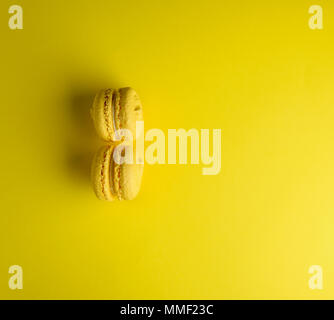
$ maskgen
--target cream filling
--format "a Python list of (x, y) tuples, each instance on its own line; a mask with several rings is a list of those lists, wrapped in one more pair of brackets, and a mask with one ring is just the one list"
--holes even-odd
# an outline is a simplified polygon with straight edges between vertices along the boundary
[(113, 151), (111, 153), (109, 169), (109, 180), (110, 190), (113, 196), (116, 196), (116, 191), (114, 185), (114, 178), (113, 180), (114, 174), (114, 167)]
[(121, 166), (117, 164), (114, 164), (113, 173), (114, 171), (114, 180), (113, 178), (114, 188), (115, 192), (119, 200), (122, 200), (120, 185), (120, 174)]
[(113, 129), (115, 136), (116, 139), (118, 139), (118, 137), (116, 127), (115, 119), (116, 115), (115, 112), (116, 96), (116, 91), (114, 91), (114, 95), (113, 93), (111, 101), (112, 113), (112, 121)]

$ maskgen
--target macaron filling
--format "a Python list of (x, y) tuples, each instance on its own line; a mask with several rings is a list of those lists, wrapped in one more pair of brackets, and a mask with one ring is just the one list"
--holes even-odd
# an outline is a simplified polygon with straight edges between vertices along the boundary
[(109, 172), (110, 182), (110, 189), (111, 193), (115, 196), (117, 195), (117, 193), (115, 189), (114, 183), (115, 171), (115, 163), (113, 157), (113, 152), (110, 158)]
[(120, 174), (121, 176), (121, 165), (117, 164), (114, 163), (114, 182), (114, 186), (116, 193), (117, 196), (119, 200), (122, 200), (121, 191)]
[(117, 136), (117, 132), (115, 120), (116, 112), (115, 113), (116, 105), (116, 93), (114, 90), (112, 97), (111, 103), (112, 113), (113, 117), (112, 115), (112, 120), (113, 130), (115, 134), (115, 136)]

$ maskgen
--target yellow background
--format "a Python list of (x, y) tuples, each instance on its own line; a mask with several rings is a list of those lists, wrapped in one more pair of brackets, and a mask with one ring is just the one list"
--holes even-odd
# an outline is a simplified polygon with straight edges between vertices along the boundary
[[(0, 297), (7, 299), (87, 299), (152, 299), (169, 298), (212, 299), (334, 298), (334, 199), (333, 192), (334, 170), (333, 88), (334, 78), (334, 4), (330, 1), (263, 1), (181, 0), (72, 1), (2, 0), (0, 6), (1, 61), (1, 87), (0, 132), (1, 142)], [(108, 203), (97, 200), (85, 175), (88, 156), (92, 150), (94, 137), (85, 123), (92, 97), (97, 89), (108, 87), (132, 86), (138, 92), (144, 105), (145, 129), (192, 128), (222, 128), (222, 172), (216, 176), (202, 176), (202, 166), (186, 165), (146, 165), (141, 193), (135, 201)], [(308, 26), (308, 7), (314, 4), (323, 5), (325, 30), (311, 31)], [(8, 288), (8, 267), (15, 264), (23, 266), (24, 290), (14, 292)], [(8, 28), (8, 7), (16, 3), (23, 7), (24, 29), (13, 31)], [(308, 267), (321, 264), (324, 274), (324, 290), (308, 289)]]

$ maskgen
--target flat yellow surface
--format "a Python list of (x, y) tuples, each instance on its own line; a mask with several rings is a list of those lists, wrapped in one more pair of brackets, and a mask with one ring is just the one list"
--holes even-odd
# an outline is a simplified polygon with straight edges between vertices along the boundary
[[(0, 138), (1, 143), (0, 276), (0, 298), (11, 299), (163, 299), (167, 298), (214, 299), (334, 298), (334, 107), (334, 4), (330, 1), (209, 0), (205, 1), (101, 0), (52, 1), (18, 0), (23, 9), (24, 29), (13, 31), (8, 28), (8, 8), (14, 1), (2, 0), (0, 4), (1, 80)], [(85, 161), (91, 145), (88, 127), (82, 125), (93, 95), (99, 88), (131, 86), (139, 93), (144, 107), (145, 129), (159, 129), (222, 128), (222, 172), (215, 176), (202, 176), (202, 165), (146, 165), (141, 193), (135, 201), (110, 203), (98, 201), (85, 176)], [(308, 25), (308, 8), (314, 4), (323, 5), (324, 30), (311, 31)], [(308, 286), (310, 265), (322, 265), (324, 274), (324, 290), (310, 290)], [(10, 290), (8, 268), (15, 263), (23, 267), (23, 290)]]

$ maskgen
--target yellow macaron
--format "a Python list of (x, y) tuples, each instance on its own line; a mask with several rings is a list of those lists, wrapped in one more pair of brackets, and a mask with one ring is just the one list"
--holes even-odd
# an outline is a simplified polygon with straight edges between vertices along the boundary
[(139, 192), (143, 173), (143, 164), (138, 163), (135, 160), (135, 150), (133, 151), (134, 159), (132, 162), (128, 162), (118, 163), (115, 159), (115, 152), (119, 152), (120, 145), (110, 145), (101, 148), (96, 154), (93, 161), (91, 174), (94, 191), (99, 199), (103, 200), (112, 201), (117, 199), (120, 200), (131, 200), (135, 198)]
[(95, 97), (92, 109), (91, 110), (91, 115), (93, 119), (94, 125), (99, 136), (104, 140), (109, 142), (118, 140), (115, 134), (118, 129), (129, 129), (133, 135), (134, 140), (136, 136), (136, 121), (143, 121), (143, 116), (142, 105), (138, 95), (135, 90), (129, 87), (125, 88), (115, 89), (106, 89), (99, 91)]

